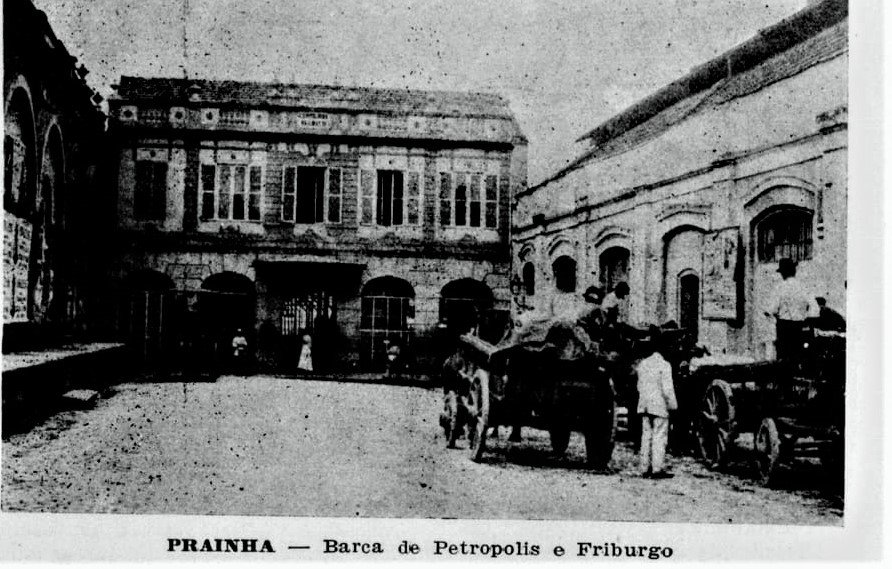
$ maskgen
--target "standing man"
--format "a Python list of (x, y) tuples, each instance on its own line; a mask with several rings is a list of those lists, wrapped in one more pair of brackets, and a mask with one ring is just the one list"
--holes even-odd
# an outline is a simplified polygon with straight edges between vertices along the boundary
[(775, 343), (777, 359), (787, 359), (796, 355), (801, 346), (803, 325), (809, 314), (812, 299), (796, 277), (796, 262), (789, 258), (783, 258), (779, 260), (777, 272), (781, 274), (782, 280), (776, 287), (768, 309), (764, 314), (775, 319), (776, 323), (776, 339)]
[(673, 382), (671, 365), (665, 360), (661, 352), (664, 348), (662, 338), (658, 331), (652, 328), (650, 341), (644, 344), (643, 355), (647, 356), (636, 365), (638, 398), (637, 411), (641, 418), (641, 439), (639, 453), (642, 476), (650, 478), (669, 478), (674, 475), (663, 469), (669, 429), (669, 411), (677, 409), (677, 403)]
[(630, 293), (630, 287), (625, 281), (621, 281), (616, 285), (612, 291), (605, 296), (601, 304), (601, 308), (604, 314), (607, 325), (614, 325), (620, 322), (620, 306), (622, 302)]

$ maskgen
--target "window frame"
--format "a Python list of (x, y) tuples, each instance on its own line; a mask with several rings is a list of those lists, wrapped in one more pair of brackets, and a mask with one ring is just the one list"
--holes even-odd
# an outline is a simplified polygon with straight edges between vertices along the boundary
[[(786, 257), (798, 262), (810, 260), (814, 258), (814, 212), (808, 209), (794, 206), (782, 206), (765, 211), (755, 222), (755, 249), (757, 263), (776, 263), (781, 258)], [(779, 229), (783, 229), (781, 240), (777, 240), (773, 237), (769, 241), (768, 232), (772, 231), (777, 235)], [(796, 242), (787, 239), (794, 233), (798, 233)], [(794, 228), (792, 221), (798, 222)]]
[[(167, 201), (169, 189), (168, 181), (170, 169), (167, 161), (154, 159), (139, 159), (134, 162), (134, 178), (132, 212), (133, 219), (142, 222), (162, 222), (166, 220)], [(145, 187), (141, 179), (141, 167), (149, 166), (150, 178), (147, 182), (149, 187), (149, 196), (140, 199), (140, 189)], [(147, 212), (143, 212), (141, 205), (147, 199)]]
[[(199, 171), (200, 217), (201, 221), (230, 221), (254, 223), (262, 223), (265, 180), (265, 169), (263, 165), (250, 161), (219, 161), (215, 162), (201, 162)], [(242, 199), (243, 216), (239, 218), (235, 217), (235, 207), (236, 199), (239, 195)], [(236, 192), (236, 185), (238, 168), (243, 168), (242, 185), (242, 191)], [(213, 168), (213, 192), (207, 189), (207, 173), (209, 168)], [(251, 202), (256, 201), (257, 218), (251, 218)], [(224, 197), (222, 183), (225, 171), (228, 187)], [(213, 215), (207, 217), (208, 199), (209, 195), (214, 199), (209, 208)], [(220, 215), (225, 202), (227, 216)], [(257, 184), (254, 184), (255, 171)]]
[[(336, 225), (343, 223), (344, 179), (344, 168), (337, 166), (323, 166), (310, 164), (292, 163), (285, 163), (282, 168), (282, 174), (280, 184), (280, 194), (281, 198), (279, 219), (283, 222), (297, 225), (332, 224)], [(314, 194), (312, 221), (298, 221), (298, 202), (300, 183), (300, 170), (322, 170), (322, 184), (321, 195), (317, 198)], [(338, 189), (336, 193), (332, 191), (335, 185)], [(289, 185), (289, 171), (291, 180)], [(332, 204), (337, 204), (335, 209)], [(332, 182), (336, 179), (337, 183)]]
[[(357, 220), (360, 226), (373, 227), (401, 227), (408, 228), (421, 227), (423, 220), (424, 171), (416, 169), (386, 168), (376, 168), (364, 169), (360, 168), (359, 173)], [(396, 179), (397, 175), (401, 181), (399, 198), (394, 199), (393, 184), (390, 193), (389, 219), (382, 214), (381, 208), (384, 201), (382, 178), (387, 175), (391, 175), (391, 179)], [(394, 208), (394, 201), (400, 202), (398, 210)], [(394, 222), (395, 217), (399, 218), (399, 223)], [(390, 223), (381, 223), (388, 219)]]
[[(500, 184), (502, 176), (484, 171), (452, 171), (439, 173), (438, 182), (438, 225), (443, 228), (465, 228), (497, 231), (499, 227), (499, 210)], [(463, 186), (464, 192), (458, 192)]]

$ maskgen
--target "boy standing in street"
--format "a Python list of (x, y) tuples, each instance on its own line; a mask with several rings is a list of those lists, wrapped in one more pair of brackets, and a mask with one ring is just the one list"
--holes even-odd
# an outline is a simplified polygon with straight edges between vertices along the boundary
[(641, 418), (640, 466), (643, 477), (668, 478), (674, 476), (664, 470), (664, 461), (668, 438), (669, 420), (669, 411), (677, 409), (677, 403), (674, 389), (671, 366), (661, 355), (662, 340), (658, 332), (652, 332), (650, 341), (645, 346), (645, 357), (636, 364), (638, 397), (637, 411)]

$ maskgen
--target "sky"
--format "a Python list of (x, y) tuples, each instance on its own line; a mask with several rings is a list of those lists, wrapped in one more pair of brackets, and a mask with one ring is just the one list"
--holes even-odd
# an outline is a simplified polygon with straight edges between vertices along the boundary
[(571, 161), (581, 149), (574, 140), (623, 109), (698, 65), (804, 7), (804, 0), (423, 0), (32, 0), (45, 12), (58, 37), (91, 72), (87, 79), (106, 98), (121, 75), (272, 81), (355, 86), (496, 92), (507, 98), (529, 142), (529, 183), (535, 184)]

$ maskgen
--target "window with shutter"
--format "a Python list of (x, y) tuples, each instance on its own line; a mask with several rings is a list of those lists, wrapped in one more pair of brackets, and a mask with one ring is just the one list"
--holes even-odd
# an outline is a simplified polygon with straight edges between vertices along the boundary
[(361, 214), (360, 223), (364, 225), (372, 225), (374, 217), (375, 199), (375, 173), (371, 170), (362, 170), (360, 174), (361, 196)]

